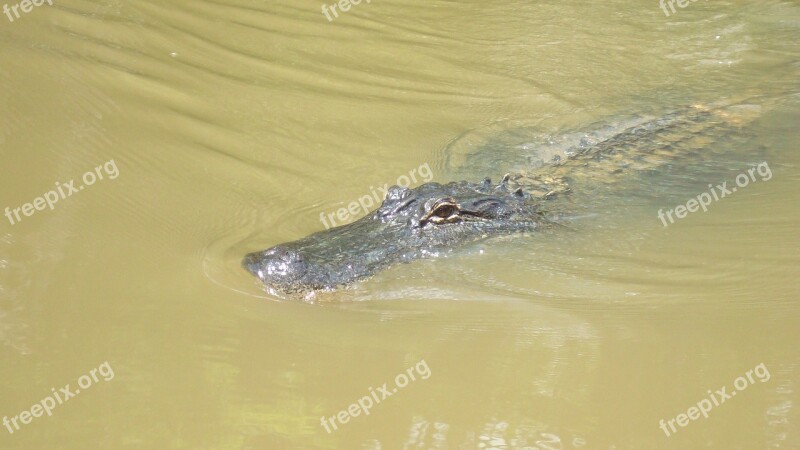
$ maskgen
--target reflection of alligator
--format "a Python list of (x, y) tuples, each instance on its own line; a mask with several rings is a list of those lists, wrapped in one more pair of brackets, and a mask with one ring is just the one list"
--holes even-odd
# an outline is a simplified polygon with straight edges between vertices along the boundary
[(548, 163), (507, 175), (495, 186), (488, 178), (481, 183), (461, 181), (444, 184), (430, 182), (413, 189), (394, 187), (390, 189), (383, 204), (375, 211), (353, 223), (313, 234), (305, 238), (246, 255), (242, 265), (262, 281), (272, 293), (297, 293), (332, 289), (367, 277), (391, 265), (437, 254), (441, 251), (486, 237), (536, 229), (549, 223), (545, 218), (552, 201), (584, 182), (613, 183), (621, 173), (650, 169), (682, 157), (699, 157), (713, 139), (728, 134), (743, 116), (742, 111), (752, 111), (751, 105), (691, 107), (653, 119), (638, 119), (621, 126), (599, 128), (595, 131), (581, 134), (577, 140), (547, 154)]

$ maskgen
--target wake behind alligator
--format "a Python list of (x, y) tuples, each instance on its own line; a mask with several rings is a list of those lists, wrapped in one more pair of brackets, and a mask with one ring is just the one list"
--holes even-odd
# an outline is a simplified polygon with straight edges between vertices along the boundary
[(742, 102), (721, 102), (713, 105), (694, 105), (654, 118), (631, 119), (615, 126), (590, 127), (587, 132), (566, 134), (555, 140), (563, 145), (520, 146), (502, 149), (515, 155), (506, 175), (497, 184), (487, 178), (482, 181), (457, 181), (444, 184), (430, 182), (412, 189), (393, 186), (378, 209), (355, 222), (246, 255), (242, 263), (243, 267), (262, 281), (269, 292), (275, 295), (307, 295), (315, 291), (336, 289), (366, 278), (395, 264), (438, 255), (442, 252), (485, 238), (513, 233), (534, 231), (552, 225), (569, 205), (558, 200), (568, 198), (573, 189), (592, 189), (612, 186), (631, 174), (657, 169), (665, 164), (693, 164), (713, 157), (720, 139), (735, 133), (760, 113), (762, 107)]

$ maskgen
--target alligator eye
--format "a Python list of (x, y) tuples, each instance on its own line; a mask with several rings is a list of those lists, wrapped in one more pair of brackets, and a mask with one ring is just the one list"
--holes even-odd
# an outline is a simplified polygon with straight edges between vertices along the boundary
[(450, 218), (458, 213), (458, 209), (456, 205), (452, 204), (445, 204), (438, 206), (433, 212), (432, 210), (432, 215), (444, 219)]
[(453, 222), (458, 220), (460, 211), (459, 205), (451, 198), (445, 198), (435, 202), (428, 213), (421, 219), (420, 223), (423, 225), (428, 222), (431, 222), (436, 224)]

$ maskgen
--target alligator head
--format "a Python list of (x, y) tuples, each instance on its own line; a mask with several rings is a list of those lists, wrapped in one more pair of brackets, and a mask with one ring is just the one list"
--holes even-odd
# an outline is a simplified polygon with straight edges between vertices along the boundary
[(436, 255), (443, 251), (486, 237), (535, 229), (540, 222), (540, 214), (528, 194), (519, 189), (510, 191), (507, 177), (497, 186), (493, 186), (488, 178), (481, 183), (455, 182), (447, 184), (427, 183), (413, 189), (394, 186), (387, 193), (386, 199), (377, 210), (352, 223), (313, 234), (302, 239), (246, 255), (241, 265), (265, 284), (268, 290), (275, 294), (294, 294), (320, 290), (330, 290), (370, 276), (393, 264)]

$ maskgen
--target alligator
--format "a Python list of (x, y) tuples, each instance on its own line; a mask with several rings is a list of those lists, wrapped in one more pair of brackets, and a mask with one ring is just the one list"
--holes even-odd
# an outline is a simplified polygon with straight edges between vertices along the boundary
[[(378, 208), (355, 222), (312, 234), (307, 237), (246, 255), (242, 262), (244, 268), (263, 282), (268, 292), (280, 296), (293, 296), (337, 289), (366, 278), (395, 264), (438, 255), (445, 251), (489, 237), (532, 231), (559, 224), (553, 207), (555, 199), (568, 196), (575, 186), (591, 190), (595, 184), (614, 184), (623, 174), (651, 170), (682, 158), (696, 161), (708, 156), (712, 139), (732, 134), (747, 115), (760, 107), (748, 104), (721, 103), (686, 107), (655, 117), (641, 117), (628, 120), (621, 125), (589, 127), (590, 131), (575, 133), (540, 146), (537, 153), (525, 148), (529, 145), (518, 145), (510, 151), (522, 153), (518, 164), (495, 185), (489, 177), (479, 181), (428, 182), (415, 188), (392, 186)], [(540, 159), (532, 163), (530, 156), (536, 154)]]

